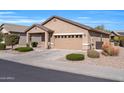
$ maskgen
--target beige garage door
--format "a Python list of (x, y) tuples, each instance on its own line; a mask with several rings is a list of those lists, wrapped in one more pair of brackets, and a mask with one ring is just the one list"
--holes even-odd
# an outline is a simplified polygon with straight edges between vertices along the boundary
[(62, 35), (58, 35), (58, 37), (56, 34), (55, 39), (55, 41), (54, 48), (59, 49), (80, 49), (78, 50), (82, 49), (82, 42), (83, 44), (82, 39), (82, 35), (64, 35), (66, 36)]

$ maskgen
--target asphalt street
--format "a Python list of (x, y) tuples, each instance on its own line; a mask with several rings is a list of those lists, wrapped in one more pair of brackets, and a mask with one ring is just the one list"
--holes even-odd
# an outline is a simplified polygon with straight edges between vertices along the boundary
[(115, 81), (111, 80), (99, 78), (84, 75), (80, 75), (66, 72), (59, 71), (48, 69), (36, 67), (22, 64), (18, 63), (5, 60), (0, 59), (0, 82), (113, 82)]

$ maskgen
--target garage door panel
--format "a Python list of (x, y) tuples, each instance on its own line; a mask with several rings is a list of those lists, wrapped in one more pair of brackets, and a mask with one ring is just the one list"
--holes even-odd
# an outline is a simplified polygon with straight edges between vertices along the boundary
[(82, 38), (56, 38), (55, 41), (55, 48), (62, 49), (82, 49)]

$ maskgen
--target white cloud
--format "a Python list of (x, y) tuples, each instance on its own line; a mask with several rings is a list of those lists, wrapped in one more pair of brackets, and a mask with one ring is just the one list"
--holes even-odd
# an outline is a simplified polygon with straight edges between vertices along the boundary
[(16, 24), (21, 23), (31, 23), (29, 24), (42, 22), (44, 21), (44, 19), (40, 20), (30, 19), (22, 19), (10, 20), (6, 20), (0, 19), (0, 23), (16, 23), (14, 24), (18, 23)]
[(90, 19), (90, 17), (80, 16), (82, 17), (78, 17), (78, 19)]
[(99, 24), (97, 23), (102, 24), (124, 24), (124, 22), (111, 21), (107, 20), (98, 20), (94, 21), (90, 21), (86, 23)]
[(26, 16), (22, 16), (12, 15), (16, 13), (15, 12), (0, 12), (0, 23), (8, 23), (21, 24), (28, 24), (39, 23), (40, 21), (40, 23), (46, 20), (42, 19), (39, 17), (34, 18), (33, 16), (33, 18), (29, 16), (30, 17)]
[(23, 18), (27, 18), (29, 17), (21, 16), (14, 16), (4, 15), (0, 15), (0, 19), (14, 19), (21, 18), (19, 19)]
[(85, 24), (108, 24), (106, 25), (111, 24), (124, 24), (124, 22), (113, 21), (109, 20), (74, 20), (74, 21)]
[(15, 12), (0, 12), (0, 15), (9, 14), (15, 14)]

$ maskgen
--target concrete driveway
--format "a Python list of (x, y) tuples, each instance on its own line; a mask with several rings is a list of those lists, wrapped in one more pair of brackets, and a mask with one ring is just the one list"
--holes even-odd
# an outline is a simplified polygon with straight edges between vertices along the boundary
[[(55, 49), (45, 50), (35, 49), (37, 50), (25, 53), (21, 53), (14, 51), (8, 50), (4, 51), (0, 51), (0, 54), (2, 54), (0, 57), (1, 58), (3, 58), (12, 60), (25, 61), (23, 62), (27, 61), (25, 62), (30, 61), (43, 61), (41, 62), (45, 61), (49, 60), (49, 61), (57, 59), (66, 55), (66, 54), (75, 52), (74, 50), (59, 50)], [(81, 52), (82, 51), (77, 51), (77, 52)]]
[(60, 50), (52, 49), (50, 50), (36, 50), (31, 52), (25, 53), (21, 53), (8, 51), (0, 52), (0, 58), (3, 59), (16, 62), (30, 65), (39, 67), (51, 69), (56, 70), (68, 72), (79, 74), (90, 76), (101, 78), (109, 79), (114, 80), (120, 81), (124, 81), (124, 69), (118, 69), (110, 67), (106, 67), (100, 66), (89, 64), (81, 64), (85, 61), (79, 62), (74, 62), (62, 60), (60, 60), (58, 59), (64, 58), (66, 54), (70, 53), (81, 52), (82, 54), (82, 51), (70, 50)]

